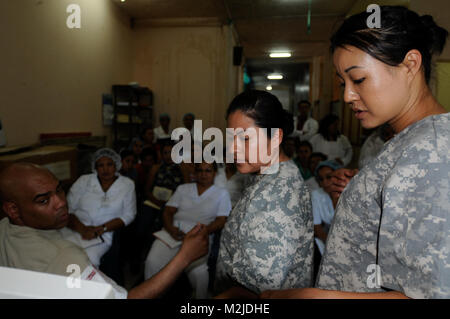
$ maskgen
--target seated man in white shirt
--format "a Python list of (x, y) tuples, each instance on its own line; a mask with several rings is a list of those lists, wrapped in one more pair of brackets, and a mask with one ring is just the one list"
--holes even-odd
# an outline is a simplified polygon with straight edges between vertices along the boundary
[(113, 287), (116, 298), (153, 298), (158, 296), (168, 288), (191, 262), (204, 255), (208, 249), (208, 238), (206, 228), (202, 225), (198, 225), (184, 237), (183, 244), (179, 252), (166, 267), (153, 277), (128, 292), (98, 270), (92, 265), (83, 249), (64, 239), (58, 230), (66, 226), (69, 219), (67, 203), (61, 184), (51, 172), (40, 166), (28, 163), (15, 163), (0, 171), (0, 198), (3, 210), (8, 217), (0, 221), (0, 266), (5, 267), (17, 268), (66, 276), (72, 275), (68, 270), (70, 265), (78, 265), (81, 272), (81, 279), (110, 283)]
[(308, 100), (303, 100), (298, 103), (298, 116), (294, 117), (294, 129), (293, 133), (291, 133), (290, 137), (298, 137), (302, 141), (308, 141), (318, 132), (319, 126), (318, 122), (310, 116), (311, 104)]
[(155, 142), (159, 143), (163, 141), (170, 140), (172, 131), (169, 127), (170, 125), (170, 116), (166, 113), (162, 113), (159, 117), (160, 126), (154, 129), (154, 134)]

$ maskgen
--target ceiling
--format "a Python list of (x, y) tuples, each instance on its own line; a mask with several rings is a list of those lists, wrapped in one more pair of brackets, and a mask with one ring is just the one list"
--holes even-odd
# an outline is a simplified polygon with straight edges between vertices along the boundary
[(123, 3), (118, 0), (114, 0), (135, 22), (146, 21), (153, 21), (167, 19), (186, 19), (190, 18), (213, 19), (221, 24), (232, 24), (238, 42), (244, 49), (244, 57), (249, 58), (264, 58), (271, 51), (279, 49), (288, 49), (293, 52), (293, 58), (303, 58), (311, 55), (312, 51), (326, 42), (336, 25), (352, 8), (358, 0), (311, 0), (311, 32), (307, 33), (308, 0), (172, 0), (127, 0)]

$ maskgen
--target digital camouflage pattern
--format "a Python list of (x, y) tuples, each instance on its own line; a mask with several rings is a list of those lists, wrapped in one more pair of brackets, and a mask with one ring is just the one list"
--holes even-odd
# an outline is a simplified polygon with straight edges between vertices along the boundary
[[(350, 182), (342, 194), (337, 207), (334, 221), (329, 234), (316, 286), (324, 289), (359, 292), (380, 292), (390, 290), (399, 291), (412, 298), (450, 298), (450, 113), (428, 117), (411, 125), (385, 144), (379, 155), (359, 172)], [(379, 281), (375, 280), (376, 263), (379, 268)]]
[(243, 195), (231, 213), (222, 232), (215, 287), (216, 293), (220, 293), (234, 285), (241, 285), (257, 293), (270, 289), (280, 289), (310, 287), (312, 283), (313, 241), (313, 222), (310, 193), (302, 178), (298, 169), (292, 161), (281, 162), (277, 173), (265, 175), (256, 175), (244, 191)]

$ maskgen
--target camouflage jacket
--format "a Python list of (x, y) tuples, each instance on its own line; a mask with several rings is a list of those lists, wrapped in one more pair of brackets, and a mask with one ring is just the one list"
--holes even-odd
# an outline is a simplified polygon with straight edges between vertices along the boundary
[(319, 272), (316, 286), (325, 289), (361, 292), (379, 292), (391, 290), (399, 291), (413, 298), (450, 298), (450, 113), (427, 117), (409, 126), (384, 145), (380, 153), (352, 179), (343, 192), (336, 208), (336, 214), (327, 239), (326, 247)]
[(309, 190), (305, 184), (296, 165), (291, 161), (280, 163), (278, 171), (274, 174), (262, 175), (255, 175), (253, 181), (246, 188), (241, 198), (233, 210), (222, 232), (215, 287), (216, 293), (220, 293), (233, 285), (241, 285), (257, 293), (269, 289), (281, 289), (307, 287), (312, 285), (313, 227), (312, 209)]

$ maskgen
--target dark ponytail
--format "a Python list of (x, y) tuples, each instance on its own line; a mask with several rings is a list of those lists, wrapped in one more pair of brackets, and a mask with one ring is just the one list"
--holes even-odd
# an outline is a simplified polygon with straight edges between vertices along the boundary
[(294, 122), (293, 115), (289, 112), (283, 109), (284, 113), (283, 115), (284, 117), (282, 131), (283, 129), (283, 134), (286, 136), (290, 135), (294, 130)]
[(396, 66), (402, 63), (407, 52), (413, 49), (417, 49), (422, 54), (422, 64), (426, 82), (429, 83), (432, 67), (432, 57), (441, 53), (446, 43), (448, 31), (437, 25), (431, 16), (425, 15), (421, 17), (415, 12), (401, 6), (380, 6), (381, 28), (369, 28), (367, 25), (367, 19), (371, 13), (363, 12), (352, 16), (345, 20), (341, 27), (337, 30), (331, 38), (331, 51), (333, 52), (339, 47), (344, 47), (348, 45), (356, 47), (369, 54), (373, 57), (391, 66)]
[(445, 46), (448, 35), (448, 31), (443, 28), (438, 26), (430, 15), (422, 15), (420, 19), (425, 29), (429, 30), (429, 36), (428, 49), (431, 55), (435, 55), (435, 54), (439, 55), (443, 50)]
[(267, 129), (267, 136), (271, 139), (271, 128), (279, 128), (283, 130), (283, 135), (286, 137), (292, 133), (294, 128), (293, 116), (283, 108), (278, 98), (269, 92), (257, 90), (248, 90), (236, 96), (230, 104), (227, 110), (227, 117), (236, 111), (241, 111), (247, 116), (253, 119), (258, 127)]

